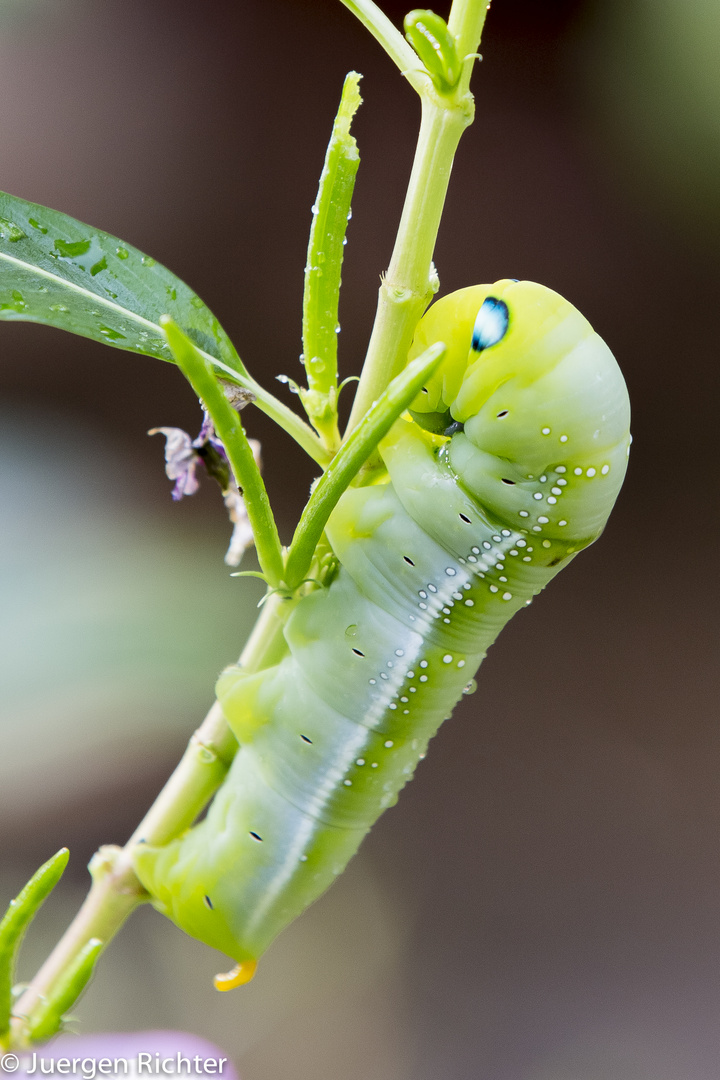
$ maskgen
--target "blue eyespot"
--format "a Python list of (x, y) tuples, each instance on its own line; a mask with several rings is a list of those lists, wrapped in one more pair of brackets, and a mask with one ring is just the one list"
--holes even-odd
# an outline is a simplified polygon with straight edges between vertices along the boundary
[(472, 342), (472, 350), (478, 353), (498, 343), (506, 334), (509, 324), (509, 314), (507, 305), (500, 299), (490, 296), (485, 299), (478, 312), (473, 329)]

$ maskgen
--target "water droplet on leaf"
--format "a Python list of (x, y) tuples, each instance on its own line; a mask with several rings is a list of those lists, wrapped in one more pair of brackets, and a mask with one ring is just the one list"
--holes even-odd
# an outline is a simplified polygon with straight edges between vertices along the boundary
[(126, 339), (125, 335), (106, 326), (101, 324), (98, 329), (102, 335), (110, 340), (124, 340)]
[(26, 235), (20, 227), (10, 220), (5, 218), (0, 217), (0, 234), (3, 238), (13, 243), (26, 238)]
[(53, 246), (62, 258), (75, 258), (87, 253), (91, 245), (91, 240), (86, 240), (71, 242), (60, 239), (56, 239)]

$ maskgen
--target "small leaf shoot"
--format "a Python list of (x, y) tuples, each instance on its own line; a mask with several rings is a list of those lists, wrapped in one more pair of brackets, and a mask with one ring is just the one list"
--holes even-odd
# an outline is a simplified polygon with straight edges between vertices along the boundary
[(351, 122), (362, 100), (359, 91), (360, 75), (351, 71), (346, 77), (321, 176), (313, 213), (305, 272), (303, 307), (303, 360), (308, 380), (308, 389), (299, 392), (308, 417), (328, 449), (337, 450), (340, 440), (337, 424), (337, 350), (339, 293), (346, 231), (359, 159), (356, 141), (350, 133)]
[(0, 1041), (9, 1032), (16, 957), (25, 932), (39, 909), (60, 880), (69, 859), (69, 851), (64, 847), (38, 869), (16, 898), (12, 900), (0, 924)]
[(458, 57), (455, 42), (444, 19), (430, 10), (417, 9), (408, 13), (404, 21), (405, 35), (422, 61), (437, 91), (442, 94), (450, 94), (458, 84), (462, 70), (462, 66)]
[(33, 1043), (45, 1042), (58, 1032), (62, 1026), (65, 1013), (75, 1004), (90, 980), (100, 953), (105, 945), (99, 938), (91, 938), (68, 966), (61, 977), (46, 997), (40, 1003), (34, 1015), (30, 1029), (30, 1038)]

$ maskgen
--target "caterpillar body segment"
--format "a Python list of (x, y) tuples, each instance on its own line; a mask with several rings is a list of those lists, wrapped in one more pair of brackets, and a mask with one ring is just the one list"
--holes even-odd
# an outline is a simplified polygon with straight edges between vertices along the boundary
[(345, 492), (325, 530), (340, 567), (333, 580), (298, 600), (284, 628), (286, 652), (276, 664), (251, 677), (232, 667), (218, 681), (217, 696), (241, 747), (204, 820), (164, 848), (138, 848), (136, 871), (158, 907), (189, 933), (227, 953), (240, 964), (240, 982), (280, 930), (317, 898), (343, 869), (372, 825), (411, 777), (433, 734), (455, 705), (502, 626), (602, 530), (624, 477), (629, 441), (629, 409), (624, 381), (608, 348), (571, 304), (540, 285), (509, 280), (463, 290), (435, 303), (417, 327), (411, 358), (439, 340), (447, 346), (446, 358), (412, 406), (413, 421), (399, 420), (379, 447), (387, 472), (384, 483)]

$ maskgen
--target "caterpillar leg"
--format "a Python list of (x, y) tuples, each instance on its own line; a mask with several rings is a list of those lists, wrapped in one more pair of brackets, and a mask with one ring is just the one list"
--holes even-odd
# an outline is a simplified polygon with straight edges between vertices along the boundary
[(214, 978), (214, 982), (215, 988), (219, 991), (225, 992), (246, 984), (251, 981), (254, 976), (257, 966), (257, 961), (253, 960), (249, 960), (238, 963), (230, 972), (217, 974)]

